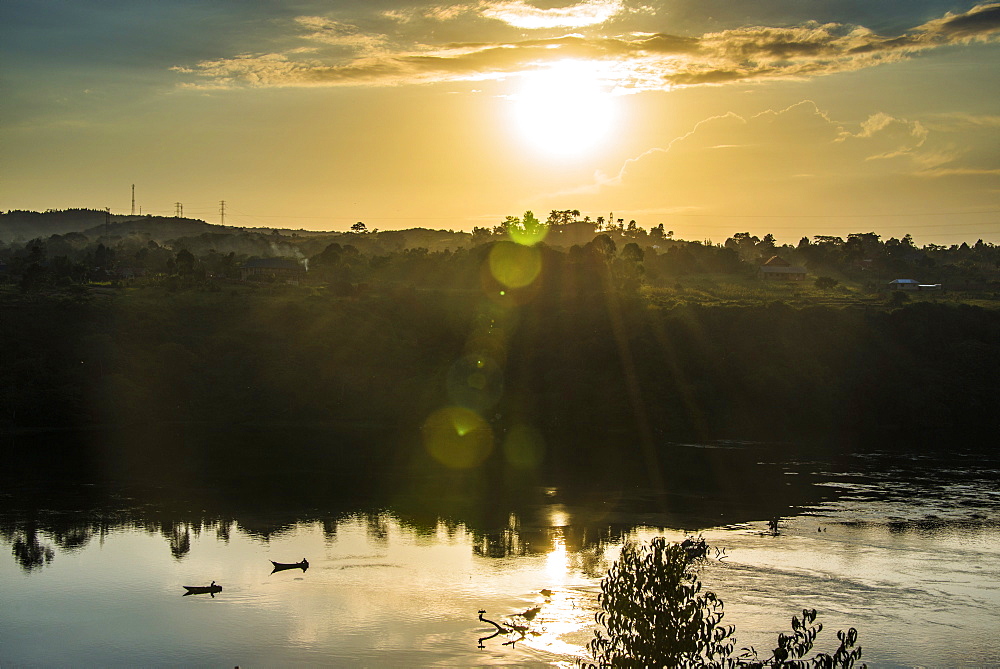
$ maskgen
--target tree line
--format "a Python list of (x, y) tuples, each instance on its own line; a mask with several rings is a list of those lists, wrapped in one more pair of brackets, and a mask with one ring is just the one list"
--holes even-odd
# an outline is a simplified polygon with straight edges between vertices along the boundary
[[(468, 265), (478, 262), (477, 249), (528, 234), (532, 243), (575, 259), (594, 252), (617, 264), (619, 273), (632, 275), (623, 284), (670, 287), (686, 276), (721, 275), (740, 278), (753, 277), (762, 263), (775, 256), (808, 270), (820, 286), (830, 288), (843, 281), (875, 290), (894, 278), (911, 278), (956, 289), (995, 289), (1000, 283), (1000, 248), (982, 240), (945, 247), (933, 244), (916, 247), (910, 235), (885, 239), (873, 232), (853, 233), (844, 238), (820, 235), (802, 238), (797, 244), (778, 244), (771, 233), (758, 237), (747, 232), (736, 233), (721, 243), (679, 240), (661, 224), (645, 229), (632, 220), (627, 223), (611, 214), (592, 219), (576, 210), (552, 211), (543, 222), (527, 211), (522, 217), (509, 216), (492, 228), (474, 228), (471, 233), (437, 230), (376, 231), (359, 222), (345, 233), (314, 233), (286, 230), (253, 230), (201, 224), (185, 219), (137, 219), (18, 241), (0, 242), (0, 281), (18, 285), (25, 292), (141, 278), (150, 281), (204, 281), (240, 278), (240, 269), (249, 259), (278, 257), (295, 260), (314, 281), (333, 285), (343, 292), (359, 284), (403, 282), (424, 286), (459, 286), (468, 280)], [(6, 224), (4, 219), (22, 211), (0, 215), (0, 231)], [(72, 210), (72, 221), (87, 212)]]

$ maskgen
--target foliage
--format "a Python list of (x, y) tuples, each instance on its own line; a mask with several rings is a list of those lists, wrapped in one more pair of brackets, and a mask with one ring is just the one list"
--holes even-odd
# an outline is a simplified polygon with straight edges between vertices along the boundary
[(766, 667), (774, 667), (831, 669), (836, 667), (847, 669), (854, 666), (862, 655), (862, 648), (856, 645), (858, 633), (854, 627), (838, 631), (837, 636), (839, 643), (838, 647), (833, 654), (819, 653), (811, 657), (806, 657), (812, 650), (817, 637), (822, 630), (822, 623), (815, 622), (817, 615), (816, 609), (803, 609), (801, 620), (794, 615), (791, 622), (792, 632), (779, 634), (777, 647), (773, 650), (771, 658), (760, 660), (753, 649), (745, 649), (736, 662), (736, 666), (751, 669), (762, 669)]
[[(417, 280), (423, 283), (468, 285), (469, 273), (442, 266), (454, 256), (503, 239), (546, 245), (570, 256), (581, 247), (601, 251), (609, 262), (612, 278), (604, 285), (631, 293), (641, 285), (664, 288), (676, 284), (677, 278), (723, 274), (736, 281), (752, 279), (758, 266), (773, 256), (808, 268), (823, 293), (835, 286), (881, 288), (892, 278), (911, 277), (926, 283), (941, 283), (945, 291), (985, 292), (1000, 286), (1000, 246), (981, 241), (945, 246), (930, 244), (918, 248), (910, 235), (884, 240), (873, 232), (847, 234), (846, 238), (820, 235), (800, 240), (798, 246), (780, 245), (772, 234), (735, 233), (722, 244), (677, 239), (659, 223), (646, 230), (635, 221), (599, 216), (594, 219), (574, 209), (552, 211), (544, 223), (527, 211), (521, 218), (510, 216), (495, 226), (474, 228), (473, 233), (422, 229), (378, 232), (359, 221), (343, 232), (235, 228), (176, 217), (126, 216), (91, 210), (0, 213), (0, 280), (20, 285), (25, 292), (47, 291), (64, 284), (97, 281), (159, 281), (158, 274), (176, 274), (195, 281), (239, 278), (239, 264), (252, 257), (313, 258), (332, 244), (355, 247), (359, 255), (346, 280), (344, 268), (313, 274), (311, 280), (330, 283), (343, 295), (354, 292), (347, 284)], [(420, 249), (426, 250), (419, 268), (407, 254)]]
[(838, 632), (839, 647), (832, 655), (821, 653), (808, 657), (822, 628), (815, 610), (803, 610), (801, 619), (793, 616), (791, 634), (782, 633), (770, 658), (761, 660), (754, 649), (745, 649), (737, 656), (733, 656), (735, 627), (720, 625), (724, 615), (724, 603), (711, 592), (702, 592), (700, 580), (689, 570), (693, 557), (690, 551), (657, 536), (647, 546), (628, 542), (623, 548), (621, 556), (601, 583), (600, 606), (596, 619), (605, 631), (597, 630), (589, 648), (599, 667), (696, 667), (710, 669), (781, 667), (851, 668), (861, 656), (863, 650), (857, 646), (857, 629)]
[[(442, 274), (422, 278), (429, 283), (351, 292), (331, 286), (203, 282), (182, 276), (141, 288), (71, 286), (24, 294), (15, 286), (0, 287), (0, 306), (9, 317), (0, 320), (0, 427), (77, 426), (117, 421), (198, 420), (218, 424), (246, 420), (308, 421), (381, 420), (404, 428), (411, 418), (419, 423), (444, 402), (446, 371), (473, 346), (490, 346), (505, 389), (496, 410), (505, 424), (527, 423), (561, 443), (581, 442), (576, 448), (553, 446), (548, 452), (552, 467), (574, 467), (579, 458), (602, 457), (586, 435), (609, 433), (629, 437), (645, 429), (657, 440), (741, 439), (848, 442), (916, 439), (911, 449), (946, 438), (988, 443), (1000, 404), (995, 388), (1000, 368), (1000, 310), (932, 303), (916, 299), (896, 309), (795, 308), (778, 300), (759, 306), (657, 306), (639, 294), (633, 299), (605, 292), (611, 267), (599, 256), (583, 253), (574, 259), (542, 248), (546, 273), (529, 301), (508, 312), (498, 307), (481, 328), (483, 298), (479, 290), (448, 289), (449, 272), (478, 285), (483, 252), (438, 259)], [(176, 367), (159, 353), (166, 344), (177, 344), (193, 356), (192, 366)], [(398, 277), (420, 277), (424, 260), (416, 255), (394, 269)], [(365, 269), (341, 254), (352, 280)]]
[[(475, 235), (425, 230), (304, 234), (203, 226), (188, 236), (156, 241), (161, 222), (172, 235), (192, 221), (140, 219), (99, 224), (83, 233), (71, 231), (0, 247), (0, 304), (11, 317), (0, 322), (0, 429), (52, 425), (85, 427), (110, 420), (194, 420), (212, 422), (270, 419), (321, 422), (377, 417), (395, 426), (422, 419), (444, 401), (440, 380), (455, 361), (486, 341), (505, 390), (495, 411), (512, 424), (519, 420), (561, 440), (602, 431), (669, 439), (799, 439), (978, 438), (991, 433), (1000, 402), (994, 383), (1000, 371), (1000, 295), (980, 290), (976, 309), (963, 305), (970, 293), (950, 290), (876, 295), (858, 290), (855, 280), (892, 267), (911, 267), (919, 252), (907, 239), (882, 241), (872, 233), (814, 240), (792, 250), (742, 232), (725, 245), (675, 240), (666, 231), (652, 235), (613, 216), (591, 223), (576, 210), (552, 212), (543, 224), (529, 211), (499, 229), (523, 235), (528, 255), (542, 268), (532, 286), (504, 291), (484, 268), (501, 239), (491, 230)], [(998, 250), (991, 244), (923, 250), (941, 276), (994, 277)], [(751, 263), (773, 252), (792, 262), (834, 267), (838, 290), (824, 290), (806, 282), (759, 281)], [(297, 287), (280, 280), (240, 281), (240, 266), (250, 257), (296, 259), (309, 268)], [(180, 345), (195, 362), (173, 368), (162, 346)], [(482, 329), (487, 301), (513, 325)], [(550, 449), (555, 464), (573, 466), (578, 452)], [(91, 336), (108, 339), (107, 346), (85, 347)], [(121, 236), (113, 231), (126, 223), (135, 229)]]
[(897, 290), (891, 293), (887, 302), (891, 307), (898, 307), (909, 301), (910, 297), (907, 293)]
[(602, 592), (598, 599), (602, 609), (595, 618), (606, 631), (606, 637), (599, 629), (589, 646), (594, 657), (601, 666), (628, 667), (666, 666), (671, 667), (716, 665), (731, 654), (733, 626), (722, 626), (723, 604), (712, 592), (701, 592), (701, 583), (688, 569), (688, 552), (658, 536), (647, 547), (630, 542), (624, 546), (620, 557), (601, 584)]

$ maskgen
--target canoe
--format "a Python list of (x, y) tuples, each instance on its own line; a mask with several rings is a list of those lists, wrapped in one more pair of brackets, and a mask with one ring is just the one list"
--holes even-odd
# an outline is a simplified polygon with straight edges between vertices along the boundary
[(183, 586), (187, 592), (183, 595), (185, 596), (195, 594), (211, 594), (214, 598), (214, 593), (221, 592), (223, 588), (214, 582), (207, 586)]
[(273, 567), (272, 573), (285, 570), (294, 569), (302, 569), (304, 572), (309, 566), (308, 562), (304, 557), (303, 560), (297, 563), (281, 563), (271, 560)]

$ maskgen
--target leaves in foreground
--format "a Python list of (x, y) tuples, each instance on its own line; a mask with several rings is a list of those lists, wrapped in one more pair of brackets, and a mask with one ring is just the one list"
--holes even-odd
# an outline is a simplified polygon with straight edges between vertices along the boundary
[(854, 628), (838, 632), (839, 646), (833, 654), (818, 653), (808, 657), (823, 624), (816, 622), (816, 610), (803, 610), (802, 618), (792, 617), (792, 632), (779, 634), (777, 646), (769, 658), (760, 659), (754, 649), (744, 649), (734, 657), (734, 625), (723, 625), (724, 604), (714, 593), (703, 591), (701, 583), (689, 568), (694, 558), (684, 546), (670, 543), (658, 536), (647, 545), (632, 543), (624, 545), (621, 556), (601, 582), (600, 607), (596, 619), (600, 627), (588, 646), (598, 667), (662, 667), (747, 668), (784, 667), (851, 668), (861, 656), (861, 647), (856, 645), (858, 633)]

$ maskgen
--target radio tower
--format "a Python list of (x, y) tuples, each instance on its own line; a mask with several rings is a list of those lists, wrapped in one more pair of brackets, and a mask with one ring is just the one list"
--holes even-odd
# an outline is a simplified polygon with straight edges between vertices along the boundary
[(136, 185), (132, 184), (131, 189), (132, 194), (131, 203), (131, 215), (134, 216), (135, 214), (135, 186)]
[(220, 201), (220, 225), (224, 225), (225, 209), (225, 200), (221, 200), (223, 201)]

